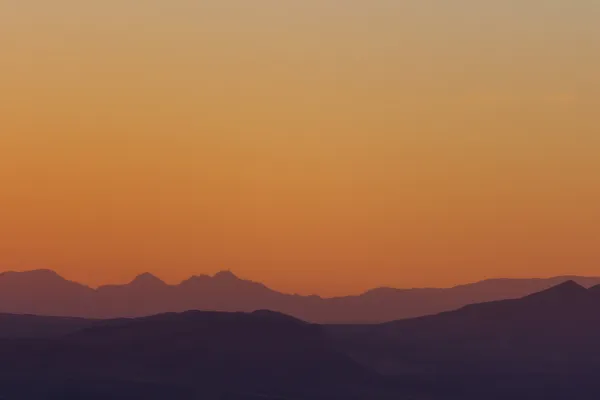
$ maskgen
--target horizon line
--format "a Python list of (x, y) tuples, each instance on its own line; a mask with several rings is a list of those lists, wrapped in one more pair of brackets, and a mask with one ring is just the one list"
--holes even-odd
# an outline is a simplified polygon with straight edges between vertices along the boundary
[(239, 276), (230, 269), (226, 269), (220, 270), (212, 274), (194, 274), (176, 283), (169, 283), (151, 272), (143, 272), (134, 276), (134, 278), (124, 283), (107, 283), (95, 286), (90, 285), (76, 280), (70, 279), (50, 268), (37, 268), (26, 270), (8, 270), (0, 271), (0, 277), (7, 274), (48, 273), (55, 275), (63, 280), (89, 288), (95, 291), (103, 287), (118, 286), (127, 286), (144, 277), (149, 277), (159, 281), (163, 284), (170, 287), (177, 287), (190, 280), (196, 278), (202, 278), (217, 279), (221, 276), (228, 277), (241, 281), (261, 285), (268, 289), (279, 293), (293, 296), (310, 297), (318, 297), (324, 299), (332, 299), (348, 297), (359, 297), (378, 290), (396, 290), (400, 291), (421, 290), (436, 290), (453, 289), (485, 282), (496, 281), (507, 281), (542, 280), (563, 279), (567, 280), (580, 279), (600, 279), (600, 275), (596, 276), (569, 274), (540, 277), (499, 277), (487, 278), (449, 286), (408, 287), (404, 288), (387, 286), (376, 286), (358, 293), (332, 296), (325, 296), (317, 294), (303, 294), (280, 291), (269, 286), (262, 282), (244, 278)]

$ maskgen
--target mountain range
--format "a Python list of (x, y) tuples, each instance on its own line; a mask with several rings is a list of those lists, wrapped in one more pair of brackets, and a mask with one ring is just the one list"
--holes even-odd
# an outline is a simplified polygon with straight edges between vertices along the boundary
[(275, 291), (260, 283), (241, 279), (229, 271), (220, 272), (212, 276), (204, 275), (192, 277), (176, 285), (170, 285), (149, 273), (141, 274), (128, 284), (103, 286), (94, 288), (64, 279), (52, 270), (36, 270), (25, 272), (5, 272), (0, 275), (0, 313), (107, 319), (126, 317), (139, 317), (171, 312), (181, 312), (193, 310), (232, 312), (249, 312), (266, 309), (286, 314), (313, 323), (379, 323), (428, 315), (456, 309), (469, 304), (517, 298), (540, 291), (570, 280), (587, 287), (600, 284), (600, 278), (565, 276), (543, 279), (494, 279), (448, 288), (399, 289), (387, 288), (377, 288), (355, 296), (327, 298), (286, 294)]
[(363, 365), (386, 376), (433, 376), (439, 385), (443, 382), (458, 391), (457, 398), (470, 398), (585, 399), (600, 398), (600, 302), (600, 285), (587, 289), (573, 281), (568, 281), (549, 289), (520, 298), (469, 305), (451, 312), (375, 325), (334, 325), (327, 328), (329, 333), (344, 352)]
[(572, 281), (567, 281), (548, 289), (521, 298), (468, 305), (450, 312), (380, 324), (312, 324), (277, 312), (260, 310), (250, 313), (232, 313), (193, 311), (162, 314), (148, 317), (100, 320), (22, 315), (0, 315), (0, 398), (11, 400), (49, 399), (127, 399), (131, 398), (187, 400), (320, 400), (337, 399), (360, 400), (372, 399), (457, 400), (536, 400), (592, 400), (600, 397), (600, 285), (588, 289)]

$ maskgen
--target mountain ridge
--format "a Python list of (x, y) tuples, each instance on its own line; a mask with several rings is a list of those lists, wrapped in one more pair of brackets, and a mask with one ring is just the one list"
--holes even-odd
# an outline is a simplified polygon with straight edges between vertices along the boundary
[(315, 323), (379, 323), (428, 315), (460, 308), (469, 304), (523, 297), (571, 280), (587, 287), (600, 286), (600, 277), (559, 276), (551, 278), (513, 279), (508, 278), (492, 279), (446, 288), (427, 288), (399, 289), (387, 287), (374, 288), (357, 295), (332, 297), (310, 296), (282, 293), (272, 289), (262, 283), (240, 278), (230, 271), (220, 271), (213, 276), (203, 275), (193, 276), (176, 284), (169, 284), (149, 272), (141, 274), (128, 283), (105, 285), (93, 288), (77, 282), (67, 280), (52, 270), (35, 270), (22, 272), (8, 271), (0, 274), (0, 312), (18, 314), (112, 319), (123, 317), (138, 317), (168, 312), (181, 312), (189, 310), (199, 310), (233, 312), (251, 312), (261, 310), (269, 310), (289, 315), (299, 319)]
[(600, 367), (600, 348), (597, 338), (600, 332), (600, 294), (596, 289), (586, 288), (573, 281), (567, 281), (548, 289), (517, 299), (502, 300), (468, 305), (456, 310), (418, 318), (395, 321), (377, 325), (348, 326), (340, 325), (327, 327), (330, 333), (346, 352), (363, 364), (383, 374), (417, 373), (432, 372), (444, 374), (488, 374), (492, 376), (502, 376), (506, 374), (582, 374)]
[[(541, 291), (517, 299), (501, 300), (468, 305), (457, 310), (416, 318), (369, 325), (334, 325), (312, 324), (281, 313), (265, 310), (240, 312), (192, 311), (110, 320), (93, 320), (0, 314), (0, 394), (12, 399), (47, 398), (51, 399), (110, 398), (236, 399), (255, 400), (266, 398), (326, 400), (341, 398), (357, 400), (407, 398), (429, 400), (456, 399), (524, 400), (535, 399), (597, 399), (600, 393), (596, 370), (600, 367), (600, 295), (596, 287), (586, 288), (571, 279)], [(166, 385), (158, 396), (153, 385)]]

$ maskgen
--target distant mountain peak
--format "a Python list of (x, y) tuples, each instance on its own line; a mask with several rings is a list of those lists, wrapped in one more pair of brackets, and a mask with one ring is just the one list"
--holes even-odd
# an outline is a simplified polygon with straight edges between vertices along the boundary
[(147, 285), (162, 286), (166, 285), (166, 283), (154, 275), (150, 273), (143, 273), (134, 278), (134, 280), (130, 282), (130, 285)]
[(567, 299), (580, 296), (585, 296), (589, 294), (588, 290), (573, 280), (567, 280), (567, 281), (540, 292), (528, 296), (526, 297), (533, 298), (539, 298), (543, 297), (548, 298), (550, 297), (558, 299)]
[(553, 290), (558, 291), (581, 292), (584, 292), (588, 289), (586, 289), (581, 285), (571, 279), (564, 282), (549, 289), (547, 290), (549, 291)]
[(215, 279), (222, 280), (226, 280), (230, 281), (239, 280), (239, 279), (232, 271), (228, 270), (224, 270), (219, 272), (215, 274), (213, 278)]

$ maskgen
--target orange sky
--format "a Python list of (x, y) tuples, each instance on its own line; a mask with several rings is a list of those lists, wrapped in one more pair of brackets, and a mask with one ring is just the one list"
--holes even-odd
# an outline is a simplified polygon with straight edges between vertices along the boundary
[(223, 0), (154, 2), (57, 0), (53, 2), (2, 2), (0, 12), (0, 269), (52, 268), (67, 277), (92, 284), (127, 281), (139, 272), (150, 271), (172, 283), (192, 275), (227, 269), (285, 291), (331, 295), (358, 292), (372, 286), (445, 286), (489, 277), (570, 274), (600, 275), (600, 24), (600, 4), (587, 0), (497, 1), (463, 0), (446, 4), (431, 0), (315, 1), (300, 2)]

